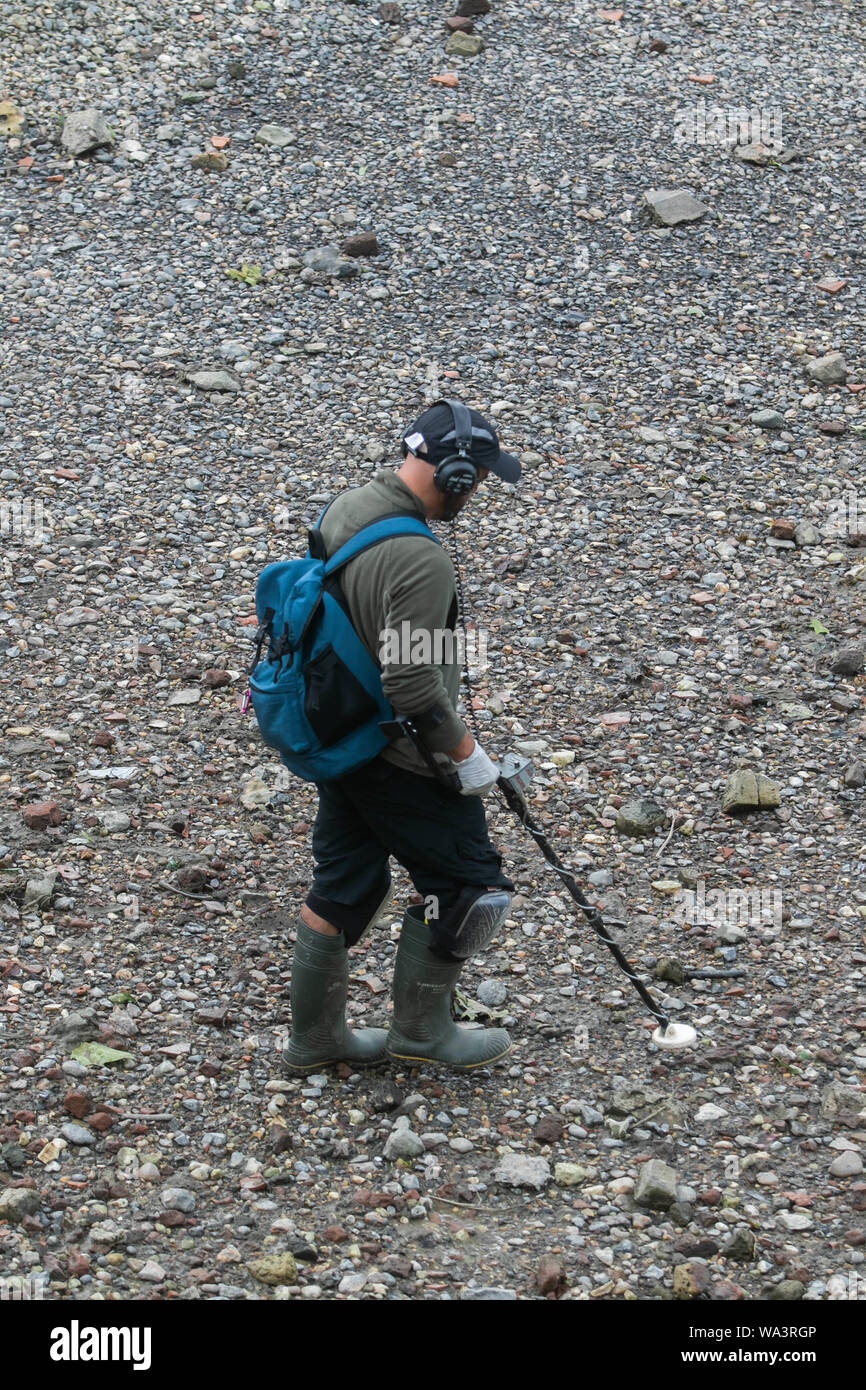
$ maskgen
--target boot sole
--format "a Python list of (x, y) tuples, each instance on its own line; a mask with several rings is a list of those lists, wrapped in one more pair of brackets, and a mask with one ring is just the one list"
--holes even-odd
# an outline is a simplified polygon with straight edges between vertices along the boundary
[(388, 1056), (394, 1060), (405, 1061), (417, 1065), (430, 1064), (444, 1066), (454, 1070), (467, 1071), (489, 1066), (505, 1057), (512, 1049), (513, 1043), (494, 1056), (481, 1062), (467, 1063), (459, 1063), (431, 1057), (401, 1054), (389, 1051)]
[(389, 1054), (386, 1053), (376, 1058), (362, 1061), (340, 1056), (319, 1060), (313, 1063), (305, 1063), (301, 1064), (288, 1061), (285, 1057), (281, 1058), (282, 1066), (288, 1071), (299, 1074), (306, 1074), (328, 1066), (343, 1062), (354, 1067), (359, 1070), (367, 1069), (381, 1065), (389, 1061)]

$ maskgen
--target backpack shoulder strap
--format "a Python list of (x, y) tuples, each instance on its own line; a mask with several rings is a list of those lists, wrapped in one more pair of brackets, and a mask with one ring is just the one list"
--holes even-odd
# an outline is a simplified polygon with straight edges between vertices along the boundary
[(314, 527), (308, 530), (308, 559), (327, 560), (327, 554), (320, 528), (323, 520), (330, 507), (336, 499), (336, 497), (326, 504)]
[(328, 578), (340, 569), (358, 554), (386, 540), (403, 535), (417, 535), (427, 538), (437, 544), (442, 544), (421, 518), (410, 514), (397, 512), (388, 514), (369, 523), (360, 530), (341, 546), (325, 566), (325, 574)]

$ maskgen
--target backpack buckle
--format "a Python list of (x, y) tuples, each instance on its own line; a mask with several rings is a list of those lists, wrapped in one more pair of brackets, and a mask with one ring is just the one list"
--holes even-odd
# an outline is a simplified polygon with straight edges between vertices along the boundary
[(255, 652), (253, 660), (249, 668), (248, 675), (252, 673), (261, 660), (263, 647), (266, 637), (270, 641), (271, 635), (271, 624), (276, 611), (272, 608), (268, 607), (265, 611), (262, 621), (253, 637), (255, 644)]

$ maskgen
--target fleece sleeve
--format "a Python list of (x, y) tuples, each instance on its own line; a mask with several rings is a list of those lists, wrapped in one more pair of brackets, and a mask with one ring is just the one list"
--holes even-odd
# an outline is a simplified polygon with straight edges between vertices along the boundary
[[(457, 645), (442, 641), (454, 593), (453, 567), (446, 551), (430, 542), (395, 540), (384, 586), (384, 627), (402, 639), (399, 655), (408, 659), (383, 662), (382, 679), (384, 693), (399, 714), (419, 714), (436, 704), (448, 712), (444, 721), (426, 736), (426, 742), (433, 751), (444, 752), (456, 746), (467, 733), (466, 727), (455, 711), (444, 683), (442, 662), (459, 664)], [(428, 639), (430, 660), (417, 659), (424, 656), (424, 633)], [(412, 646), (406, 651), (406, 634), (411, 634), (416, 659), (412, 659)], [(436, 650), (434, 639), (440, 633), (440, 651)]]

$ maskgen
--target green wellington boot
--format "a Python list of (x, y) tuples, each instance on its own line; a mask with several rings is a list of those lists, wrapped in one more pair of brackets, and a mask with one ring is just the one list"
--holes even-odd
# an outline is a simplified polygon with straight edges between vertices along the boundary
[(299, 918), (292, 967), (291, 990), (292, 1033), (281, 1057), (290, 1070), (300, 1072), (311, 1071), (330, 1063), (344, 1061), (358, 1067), (370, 1066), (386, 1060), (386, 1031), (382, 1029), (349, 1030), (346, 1025), (345, 1016), (348, 982), (348, 953), (342, 936), (331, 936), (315, 931)]
[(393, 986), (394, 1011), (392, 1024), (387, 1040), (387, 1051), (393, 1058), (416, 1063), (439, 1062), (462, 1071), (488, 1065), (505, 1055), (511, 1048), (510, 1035), (503, 1029), (469, 1029), (459, 1027), (451, 1017), (451, 995), (465, 962), (443, 960), (429, 949), (430, 932), (424, 923), (422, 905), (412, 905), (404, 916), (395, 964)]

